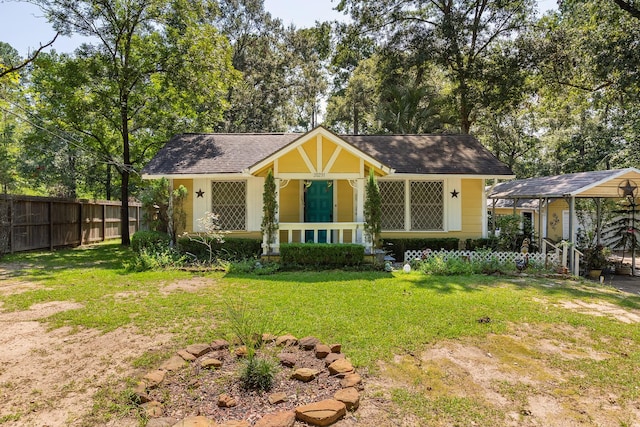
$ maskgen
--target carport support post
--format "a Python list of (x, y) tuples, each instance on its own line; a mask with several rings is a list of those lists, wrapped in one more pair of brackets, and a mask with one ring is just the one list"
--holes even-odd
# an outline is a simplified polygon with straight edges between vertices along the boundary
[(602, 198), (594, 198), (594, 200), (596, 207), (596, 245), (600, 245), (601, 243), (601, 221), (602, 223), (601, 215), (602, 211), (601, 202)]
[(574, 259), (573, 254), (574, 249), (575, 251), (576, 238), (576, 234), (574, 217), (575, 213), (575, 196), (571, 196), (569, 199), (569, 241), (571, 248), (570, 247), (569, 266), (569, 271), (573, 271), (574, 266), (573, 263)]
[(542, 224), (542, 211), (543, 201), (542, 197), (539, 197), (538, 202), (538, 250), (541, 250), (542, 246), (543, 237)]

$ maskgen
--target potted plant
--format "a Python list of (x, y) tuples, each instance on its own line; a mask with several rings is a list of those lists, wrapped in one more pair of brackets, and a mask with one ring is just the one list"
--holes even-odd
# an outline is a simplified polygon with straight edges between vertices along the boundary
[(586, 270), (588, 275), (593, 278), (597, 278), (602, 275), (602, 271), (607, 265), (607, 248), (603, 247), (602, 245), (598, 244), (599, 245), (594, 245), (587, 248), (583, 251), (584, 255), (584, 259)]

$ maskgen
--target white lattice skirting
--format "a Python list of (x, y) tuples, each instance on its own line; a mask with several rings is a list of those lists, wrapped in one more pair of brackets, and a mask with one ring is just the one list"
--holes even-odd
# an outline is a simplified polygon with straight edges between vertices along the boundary
[[(518, 252), (492, 252), (484, 251), (480, 252), (472, 251), (451, 251), (443, 250), (437, 251), (407, 250), (404, 255), (404, 261), (407, 262), (415, 259), (420, 260), (430, 256), (442, 256), (446, 260), (450, 258), (465, 258), (469, 260), (479, 260), (483, 258), (487, 260), (495, 259), (502, 263), (508, 263), (515, 262), (516, 259), (522, 259), (524, 255)], [(545, 263), (545, 254), (541, 253), (530, 253), (529, 258), (532, 262), (543, 264)], [(560, 263), (558, 255), (554, 253), (546, 253), (546, 261), (556, 265)]]

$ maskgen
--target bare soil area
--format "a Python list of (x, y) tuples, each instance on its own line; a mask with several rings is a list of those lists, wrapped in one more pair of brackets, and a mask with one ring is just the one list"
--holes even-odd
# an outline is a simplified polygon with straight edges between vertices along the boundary
[[(446, 398), (470, 399), (508, 415), (502, 426), (640, 426), (640, 402), (624, 403), (620, 396), (589, 387), (574, 389), (570, 380), (578, 373), (557, 362), (587, 360), (602, 361), (621, 356), (594, 350), (588, 331), (568, 325), (551, 333), (522, 323), (513, 327), (508, 335), (490, 335), (482, 339), (444, 340), (428, 347), (421, 354), (399, 355), (389, 362), (380, 362), (375, 376), (358, 369), (365, 381), (360, 408), (339, 422), (337, 426), (428, 426), (450, 425), (438, 420), (425, 424), (424, 419), (394, 403), (394, 394), (398, 389), (421, 395), (430, 401)], [(78, 309), (80, 305), (62, 300), (34, 306), (23, 312), (3, 312), (0, 305), (0, 425), (10, 427), (28, 426), (43, 427), (96, 425), (88, 421), (96, 393), (107, 387), (125, 387), (125, 377), (142, 377), (145, 372), (135, 369), (131, 362), (146, 352), (171, 347), (171, 334), (142, 335), (126, 328), (107, 333), (94, 330), (48, 329), (43, 319), (59, 311)], [(640, 323), (640, 313), (604, 303), (587, 304), (579, 301), (563, 301), (562, 308), (596, 316), (606, 316), (624, 323)], [(184, 396), (183, 406), (177, 400), (170, 409), (176, 414), (203, 411), (194, 405), (192, 377), (181, 381), (176, 376), (170, 393)], [(23, 292), (39, 285), (16, 280), (0, 271), (0, 295)], [(105, 424), (113, 426), (137, 426), (139, 421), (132, 413)], [(197, 278), (165, 287), (164, 292), (198, 288)], [(309, 392), (322, 395), (322, 389)], [(256, 401), (252, 410), (260, 407)]]

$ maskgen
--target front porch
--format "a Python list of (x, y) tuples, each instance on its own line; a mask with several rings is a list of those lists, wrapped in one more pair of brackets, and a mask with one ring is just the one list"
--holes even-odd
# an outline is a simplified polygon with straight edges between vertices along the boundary
[[(274, 241), (271, 245), (271, 253), (278, 254), (281, 242), (288, 243), (315, 243), (360, 244), (365, 246), (365, 252), (371, 253), (371, 242), (364, 238), (364, 222), (284, 222), (279, 224), (279, 230)], [(269, 249), (265, 238), (263, 240), (263, 254), (267, 255)]]

